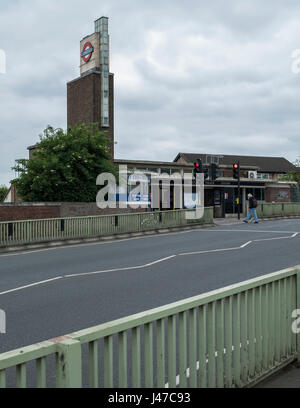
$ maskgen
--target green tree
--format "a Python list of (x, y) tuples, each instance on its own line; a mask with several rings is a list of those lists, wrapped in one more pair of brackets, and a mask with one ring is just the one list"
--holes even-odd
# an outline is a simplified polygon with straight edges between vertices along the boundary
[(112, 158), (109, 152), (109, 141), (104, 132), (99, 131), (97, 124), (86, 125), (80, 124), (68, 129), (65, 133), (62, 129), (54, 129), (49, 125), (40, 136), (40, 141), (37, 145), (31, 159), (27, 160), (23, 159), (17, 160), (16, 165), (13, 169), (19, 173), (19, 178), (13, 181), (20, 197), (26, 202), (95, 202), (99, 186), (96, 186), (96, 180), (98, 175), (104, 172), (108, 172), (117, 176), (117, 168), (112, 162)]
[(0, 185), (0, 201), (1, 203), (4, 199), (8, 191), (8, 188), (4, 185)]
[(280, 180), (287, 181), (296, 181), (300, 186), (300, 157), (298, 157), (293, 164), (298, 168), (297, 171), (288, 172), (288, 173), (280, 178)]

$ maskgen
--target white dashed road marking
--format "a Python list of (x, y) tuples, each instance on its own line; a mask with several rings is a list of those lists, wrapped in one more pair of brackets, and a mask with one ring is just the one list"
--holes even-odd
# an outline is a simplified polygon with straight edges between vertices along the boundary
[[(249, 241), (239, 247), (215, 249), (202, 251), (185, 253), (175, 254), (143, 265), (126, 267), (124, 268), (118, 268), (92, 272), (74, 274), (61, 276), (46, 280), (30, 284), (20, 287), (12, 289), (2, 292), (0, 292), (0, 296), (38, 286), (55, 281), (77, 277), (96, 275), (112, 272), (116, 272), (147, 268), (162, 262), (166, 262), (178, 256), (185, 256), (198, 255), (210, 253), (239, 250), (244, 249), (248, 246), (255, 242), (269, 241), (285, 239), (292, 239), (298, 236), (300, 232), (294, 232), (293, 235), (288, 236), (263, 239)], [(273, 231), (251, 231), (247, 230), (247, 232), (281, 233), (287, 233), (291, 234), (293, 232)], [(209, 231), (234, 232), (243, 232), (240, 230), (211, 230)]]
[(175, 255), (173, 255), (156, 261), (144, 265), (129, 267), (123, 268), (119, 268), (107, 270), (93, 272), (76, 274), (68, 275), (63, 276), (66, 278), (68, 278), (83, 276), (94, 275), (106, 273), (111, 272), (123, 271), (130, 270), (146, 268), (154, 265), (160, 263), (164, 262), (173, 258), (177, 256)]
[(54, 281), (56, 281), (60, 279), (63, 279), (63, 277), (57, 277), (55, 278), (46, 280), (34, 283), (24, 286), (9, 290), (5, 291), (6, 292), (1, 292), (0, 295), (3, 295), (18, 291), (32, 287), (38, 286), (44, 284)]

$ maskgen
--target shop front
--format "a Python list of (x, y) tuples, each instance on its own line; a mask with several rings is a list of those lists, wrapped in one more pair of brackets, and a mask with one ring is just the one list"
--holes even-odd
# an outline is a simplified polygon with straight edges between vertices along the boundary
[(205, 206), (214, 206), (214, 214), (215, 218), (223, 218), (237, 215), (240, 207), (240, 213), (245, 215), (247, 211), (248, 194), (251, 193), (256, 198), (258, 202), (265, 202), (265, 187), (264, 183), (242, 183), (239, 194), (238, 186), (234, 183), (221, 185), (216, 183), (212, 186), (206, 186), (205, 193)]

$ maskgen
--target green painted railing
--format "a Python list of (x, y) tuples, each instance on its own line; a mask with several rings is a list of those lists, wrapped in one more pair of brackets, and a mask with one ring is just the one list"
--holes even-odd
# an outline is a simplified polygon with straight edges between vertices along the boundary
[[(36, 387), (46, 387), (54, 376), (58, 387), (117, 387), (121, 388), (136, 387), (150, 388), (154, 387), (165, 388), (186, 387), (215, 388), (251, 386), (295, 359), (300, 360), (300, 337), (292, 331), (292, 312), (296, 309), (300, 309), (300, 265), (230, 286), (142, 313), (71, 334), (64, 337), (0, 355), (0, 387), (27, 387), (27, 365), (34, 363), (35, 367), (29, 381), (35, 380)], [(15, 383), (12, 385), (6, 381), (6, 373), (11, 367), (15, 368)], [(52, 357), (56, 358), (56, 367), (53, 374), (49, 374), (48, 360)]]
[(19, 245), (41, 242), (64, 240), (83, 238), (90, 238), (121, 233), (139, 232), (195, 224), (213, 224), (213, 208), (205, 208), (204, 214), (203, 218), (193, 220), (187, 219), (186, 214), (196, 212), (194, 211), (181, 210), (124, 214), (115, 215), (52, 219), (31, 220), (7, 222), (0, 222), (0, 246)]
[(257, 210), (258, 217), (264, 218), (273, 217), (295, 216), (300, 216), (300, 203), (262, 203), (264, 204), (259, 204)]

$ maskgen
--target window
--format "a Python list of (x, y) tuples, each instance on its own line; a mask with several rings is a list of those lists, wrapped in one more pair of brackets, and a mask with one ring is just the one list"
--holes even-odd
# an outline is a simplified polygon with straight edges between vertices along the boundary
[(267, 173), (257, 173), (257, 179), (266, 179), (266, 180), (270, 179), (270, 175)]
[(152, 173), (158, 174), (158, 169), (156, 168), (151, 168), (148, 170)]
[(180, 168), (176, 169), (171, 169), (170, 171), (172, 176), (172, 174), (177, 174), (179, 174), (177, 173), (181, 174), (181, 172)]
[(161, 170), (161, 174), (166, 173), (164, 174), (169, 174), (170, 175), (171, 174), (171, 170), (170, 169), (162, 168)]
[(261, 188), (255, 188), (257, 189), (251, 188), (247, 188), (246, 191), (246, 200), (248, 200), (248, 195), (249, 193), (253, 195), (256, 199), (258, 201), (265, 201), (265, 190)]

